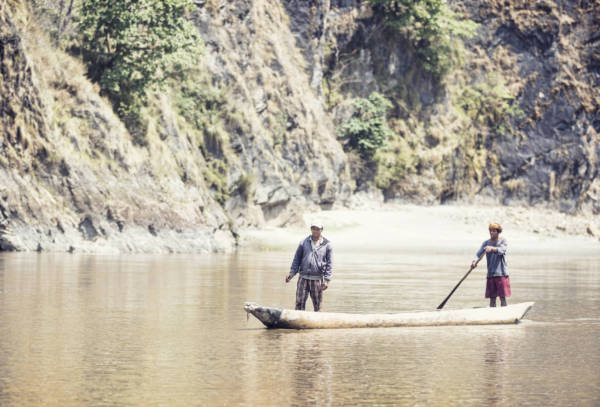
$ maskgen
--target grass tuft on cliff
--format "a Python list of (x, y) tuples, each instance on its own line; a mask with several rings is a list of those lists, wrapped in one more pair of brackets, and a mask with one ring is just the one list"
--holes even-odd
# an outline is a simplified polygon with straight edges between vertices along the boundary
[(371, 4), (382, 12), (388, 25), (402, 34), (411, 44), (422, 63), (424, 68), (433, 75), (441, 79), (450, 72), (460, 60), (460, 56), (456, 42), (475, 36), (478, 25), (473, 21), (463, 18), (457, 13), (451, 10), (443, 0), (370, 0)]

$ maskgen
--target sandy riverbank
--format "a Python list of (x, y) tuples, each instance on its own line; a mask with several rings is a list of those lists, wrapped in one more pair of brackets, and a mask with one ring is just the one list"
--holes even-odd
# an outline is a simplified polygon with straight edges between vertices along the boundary
[[(470, 249), (487, 237), (487, 225), (493, 221), (501, 224), (505, 230), (503, 235), (508, 239), (512, 247), (530, 250), (537, 247), (546, 250), (578, 250), (589, 251), (600, 250), (600, 217), (573, 216), (546, 209), (523, 207), (448, 205), (432, 206), (396, 205), (384, 205), (379, 209), (342, 209), (306, 214), (302, 217), (306, 225), (313, 219), (321, 220), (325, 227), (324, 234), (333, 241), (338, 249), (353, 250), (363, 248), (387, 250), (397, 247), (410, 248), (426, 248), (430, 246), (437, 251)], [(307, 226), (297, 225), (285, 228), (270, 227), (259, 230), (242, 230), (241, 246), (248, 248), (270, 250), (289, 249), (308, 233)]]

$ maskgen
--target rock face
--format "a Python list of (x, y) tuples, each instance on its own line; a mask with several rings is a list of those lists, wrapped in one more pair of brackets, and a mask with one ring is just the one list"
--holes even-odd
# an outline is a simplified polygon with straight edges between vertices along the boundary
[(595, 1), (565, 2), (549, 1), (538, 1), (534, 8), (517, 2), (486, 1), (470, 10), (473, 19), (481, 24), (481, 32), (476, 42), (491, 55), (498, 49), (502, 49), (514, 58), (514, 80), (518, 90), (518, 102), (524, 112), (525, 119), (513, 120), (517, 132), (501, 137), (491, 146), (499, 158), (499, 174), (502, 180), (521, 180), (526, 187), (514, 193), (504, 190), (505, 199), (509, 199), (514, 195), (525, 197), (529, 203), (555, 202), (563, 211), (570, 212), (583, 207), (591, 207), (596, 213), (600, 212), (598, 165), (600, 154), (600, 99), (596, 90), (600, 82), (600, 71), (598, 63), (598, 53), (600, 49), (600, 8)]
[[(333, 88), (343, 96), (330, 106), (330, 114), (337, 125), (348, 117), (347, 99), (367, 96), (374, 91), (382, 92), (395, 102), (395, 110), (391, 115), (408, 122), (414, 135), (425, 128), (411, 143), (443, 159), (432, 160), (426, 154), (415, 152), (418, 163), (416, 172), (404, 176), (401, 192), (392, 193), (391, 198), (411, 198), (419, 202), (438, 202), (476, 194), (486, 195), (505, 203), (517, 201), (533, 204), (546, 204), (566, 212), (581, 210), (600, 212), (600, 194), (597, 163), (600, 156), (600, 99), (594, 90), (599, 84), (600, 8), (597, 3), (588, 1), (577, 2), (541, 1), (532, 7), (521, 2), (486, 0), (476, 2), (452, 1), (451, 6), (479, 24), (477, 35), (466, 43), (467, 63), (444, 82), (439, 82), (419, 67), (414, 52), (405, 40), (386, 26), (383, 17), (363, 2), (348, 0), (317, 2), (284, 1), (286, 8), (292, 17), (292, 30), (308, 63), (313, 77), (323, 77), (329, 85), (329, 99)], [(455, 107), (462, 88), (484, 83), (489, 75), (497, 75), (501, 86), (513, 101), (513, 110), (504, 117), (508, 131), (493, 128), (501, 122), (480, 124), (468, 121), (458, 125), (462, 112)], [(482, 159), (481, 168), (470, 168), (464, 162), (470, 158), (463, 148), (470, 141), (460, 140), (460, 133), (473, 132), (472, 148)], [(455, 133), (454, 140), (440, 141), (434, 130)], [(321, 84), (312, 83), (320, 96)]]
[[(30, 4), (16, 0), (0, 7), (0, 250), (42, 250), (132, 252), (161, 252), (230, 250), (235, 244), (238, 227), (298, 223), (300, 212), (347, 204), (357, 190), (362, 196), (379, 197), (370, 168), (343, 149), (336, 137), (336, 128), (352, 114), (352, 101), (379, 91), (395, 103), (387, 117), (398, 137), (390, 155), (407, 155), (408, 164), (384, 190), (385, 198), (429, 204), (484, 195), (503, 204), (517, 201), (554, 207), (566, 212), (581, 211), (600, 213), (600, 181), (597, 173), (600, 156), (600, 100), (596, 90), (600, 84), (600, 7), (593, 1), (566, 2), (545, 0), (528, 7), (515, 0), (451, 1), (449, 5), (480, 24), (477, 35), (465, 43), (465, 63), (443, 82), (421, 69), (410, 43), (385, 25), (381, 12), (358, 0), (198, 1), (191, 16), (206, 46), (200, 69), (183, 80), (218, 91), (220, 99), (213, 111), (198, 114), (203, 124), (193, 124), (178, 99), (177, 80), (168, 90), (154, 93), (144, 113), (149, 127), (144, 143), (134, 141), (77, 59), (54, 47), (38, 26)], [(511, 109), (498, 110), (488, 121), (469, 116), (463, 92), (486, 83), (495, 74)]]
[(176, 157), (170, 152), (154, 151), (133, 146), (127, 132), (97, 91), (84, 77), (83, 67), (70, 57), (54, 50), (40, 38), (38, 45), (25, 44), (11, 18), (11, 12), (3, 3), (0, 7), (0, 88), (2, 95), (0, 107), (0, 124), (2, 131), (0, 162), (0, 250), (26, 250), (136, 252), (212, 251), (230, 249), (235, 241), (227, 215), (210, 195), (204, 183), (186, 184), (173, 172), (161, 173), (161, 167), (169, 168)]
[[(44, 32), (34, 31), (40, 42), (26, 42), (12, 21), (12, 14), (29, 14), (27, 7), (12, 9), (0, 4), (2, 23), (0, 29), (2, 106), (1, 124), (4, 134), (0, 159), (0, 250), (39, 250), (133, 252), (177, 252), (229, 250), (235, 246), (238, 227), (273, 222), (280, 224), (298, 222), (298, 213), (315, 208), (327, 208), (350, 197), (351, 189), (345, 154), (335, 138), (332, 124), (311, 86), (305, 62), (289, 30), (289, 18), (283, 7), (259, 2), (234, 2), (215, 7), (200, 4), (193, 16), (206, 44), (206, 65), (212, 81), (224, 90), (229, 110), (241, 117), (225, 124), (228, 138), (223, 140), (204, 129), (200, 145), (182, 122), (168, 94), (159, 95), (147, 111), (149, 128), (145, 146), (136, 145), (107, 102), (98, 95), (98, 89), (85, 78), (85, 71), (79, 62), (44, 42)], [(213, 185), (222, 182), (215, 177), (224, 177), (225, 198), (216, 196)], [(213, 163), (222, 163), (217, 171), (210, 172)]]
[[(237, 158), (229, 166), (230, 179), (236, 179), (241, 172), (251, 175), (255, 181), (255, 190), (247, 203), (232, 200), (226, 205), (240, 224), (259, 223), (264, 218), (284, 225), (293, 213), (310, 204), (325, 208), (349, 198), (351, 189), (345, 154), (336, 139), (333, 124), (318, 97), (320, 81), (318, 74), (311, 71), (312, 63), (309, 56), (299, 44), (302, 40), (290, 31), (296, 21), (279, 2), (259, 0), (251, 2), (224, 2), (216, 6), (206, 5), (197, 9), (193, 17), (206, 45), (206, 56), (212, 77), (227, 91), (227, 100), (231, 107), (244, 115), (246, 129), (240, 132), (230, 129), (230, 142)], [(297, 12), (302, 13), (310, 7), (299, 4)], [(247, 211), (246, 207), (260, 207), (260, 211)], [(252, 214), (259, 214), (259, 219), (252, 219)]]

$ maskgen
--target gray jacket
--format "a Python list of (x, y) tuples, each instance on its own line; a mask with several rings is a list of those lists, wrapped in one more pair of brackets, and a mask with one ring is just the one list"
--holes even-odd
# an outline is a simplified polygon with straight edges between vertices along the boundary
[(491, 239), (484, 241), (476, 254), (475, 260), (485, 252), (485, 246), (493, 246), (497, 248), (499, 252), (494, 252), (486, 253), (487, 265), (488, 272), (487, 273), (487, 278), (506, 276), (509, 276), (507, 263), (506, 259), (507, 243), (506, 239), (500, 237), (496, 243), (492, 242)]
[(311, 236), (309, 236), (298, 245), (290, 270), (290, 275), (293, 276), (298, 273), (302, 276), (311, 277), (323, 277), (328, 283), (332, 276), (332, 262), (333, 258), (332, 251), (331, 242), (324, 237), (322, 243), (313, 250), (311, 243)]

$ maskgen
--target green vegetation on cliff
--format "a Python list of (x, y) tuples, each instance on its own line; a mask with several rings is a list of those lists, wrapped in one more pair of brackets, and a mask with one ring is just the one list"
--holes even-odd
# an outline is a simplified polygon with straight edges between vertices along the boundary
[(146, 101), (146, 92), (150, 86), (161, 86), (169, 76), (175, 64), (183, 68), (195, 64), (200, 51), (200, 42), (197, 31), (191, 22), (186, 19), (186, 13), (192, 4), (190, 0), (149, 0), (141, 2), (132, 0), (83, 0), (81, 6), (79, 28), (82, 34), (80, 48), (83, 59), (88, 67), (88, 75), (95, 82), (100, 84), (102, 91), (111, 101), (119, 114), (130, 128), (139, 127), (141, 105)]
[(392, 133), (387, 124), (385, 114), (387, 110), (393, 106), (391, 102), (382, 95), (374, 91), (366, 100), (361, 98), (354, 101), (353, 106), (355, 110), (352, 117), (340, 127), (338, 132), (341, 139), (346, 143), (347, 147), (358, 151), (362, 158), (368, 161), (372, 160), (376, 153), (385, 143)]
[(512, 117), (523, 117), (523, 112), (518, 106), (513, 103), (515, 98), (510, 92), (506, 85), (506, 80), (499, 72), (490, 72), (485, 76), (483, 81), (464, 87), (462, 91), (456, 97), (458, 104), (461, 109), (471, 122), (481, 126), (486, 126), (491, 129), (493, 133), (504, 134), (511, 125), (508, 119)]
[(470, 20), (461, 17), (450, 9), (443, 0), (370, 0), (372, 5), (382, 7), (387, 24), (400, 32), (409, 42), (413, 47), (421, 60), (425, 69), (434, 75), (442, 77), (450, 72), (460, 58), (460, 47), (457, 41), (475, 36), (477, 24)]

